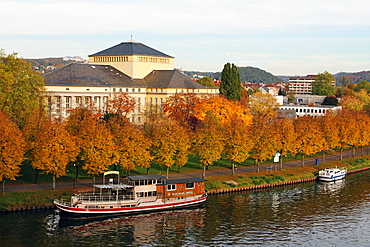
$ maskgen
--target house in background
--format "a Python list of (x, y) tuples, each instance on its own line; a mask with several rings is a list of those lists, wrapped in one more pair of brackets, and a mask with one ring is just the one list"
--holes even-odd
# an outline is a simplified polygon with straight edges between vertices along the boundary
[(136, 41), (131, 40), (116, 45), (99, 52), (89, 55), (89, 59), (88, 64), (71, 64), (43, 75), (48, 96), (48, 105), (49, 111), (52, 116), (56, 116), (67, 117), (70, 110), (80, 105), (94, 105), (97, 111), (105, 111), (109, 99), (115, 94), (124, 92), (135, 99), (136, 104), (136, 108), (130, 115), (131, 122), (140, 123), (143, 121), (142, 114), (147, 107), (155, 107), (160, 110), (166, 98), (177, 93), (214, 94), (219, 94), (218, 88), (208, 88), (196, 82), (174, 69), (174, 57), (168, 55)]

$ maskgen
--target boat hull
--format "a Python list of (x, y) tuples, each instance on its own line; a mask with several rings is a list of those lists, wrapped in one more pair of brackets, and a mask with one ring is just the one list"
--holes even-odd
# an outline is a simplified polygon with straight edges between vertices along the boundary
[(155, 203), (150, 204), (146, 205), (140, 205), (135, 207), (117, 208), (102, 209), (96, 208), (80, 208), (68, 206), (62, 204), (57, 201), (54, 201), (54, 205), (60, 210), (60, 214), (61, 218), (74, 219), (102, 218), (111, 216), (120, 215), (131, 215), (159, 211), (166, 210), (170, 210), (198, 206), (206, 200), (208, 196), (203, 196), (193, 200), (179, 202)]
[(344, 179), (346, 174), (344, 174), (340, 175), (331, 177), (323, 176), (318, 176), (318, 179), (319, 181), (330, 182)]

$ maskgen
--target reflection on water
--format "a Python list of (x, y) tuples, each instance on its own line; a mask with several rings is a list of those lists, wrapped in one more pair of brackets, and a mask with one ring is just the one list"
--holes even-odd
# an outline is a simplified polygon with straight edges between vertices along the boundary
[(313, 183), (268, 190), (224, 195), (210, 196), (202, 208), (173, 211), (167, 211), (141, 215), (120, 217), (103, 220), (79, 221), (66, 221), (60, 220), (58, 214), (50, 211), (46, 212), (19, 214), (8, 214), (0, 215), (0, 240), (1, 246), (151, 246), (223, 246), (231, 245), (274, 246), (369, 246), (370, 236), (370, 172), (348, 176), (345, 180), (332, 183)]

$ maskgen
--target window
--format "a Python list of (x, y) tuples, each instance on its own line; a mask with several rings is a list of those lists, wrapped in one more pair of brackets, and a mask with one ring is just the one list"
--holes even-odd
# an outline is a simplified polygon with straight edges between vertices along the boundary
[(67, 97), (65, 98), (66, 102), (66, 110), (68, 111), (71, 107), (71, 97)]
[(173, 190), (176, 190), (176, 184), (168, 184), (167, 186), (167, 190), (169, 191)]
[(194, 183), (195, 182), (188, 182), (190, 183), (186, 183), (186, 189), (191, 189), (195, 188)]

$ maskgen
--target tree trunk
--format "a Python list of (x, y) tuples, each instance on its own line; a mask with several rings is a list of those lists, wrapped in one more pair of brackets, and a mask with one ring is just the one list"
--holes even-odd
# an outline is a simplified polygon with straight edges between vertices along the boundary
[(169, 167), (167, 165), (166, 170), (166, 179), (168, 179), (169, 173)]
[(205, 178), (206, 174), (206, 165), (203, 165), (203, 176), (201, 177)]
[(178, 170), (177, 173), (180, 173), (181, 166), (178, 166)]
[(2, 184), (2, 193), (5, 193), (5, 179), (4, 177)]
[(353, 146), (352, 152), (352, 156), (354, 159), (355, 155), (355, 146)]
[(304, 154), (302, 154), (302, 166), (303, 168), (305, 164), (304, 161)]
[(53, 174), (52, 178), (53, 176), (53, 183), (52, 187), (54, 187), (51, 189), (55, 190), (55, 183), (56, 177), (55, 179), (55, 174)]
[(150, 168), (148, 166), (147, 171), (147, 175), (151, 174), (150, 173)]
[(280, 170), (284, 169), (283, 168), (283, 158), (281, 155), (280, 162)]
[(340, 151), (340, 160), (344, 159), (343, 158), (343, 148), (341, 146)]
[(35, 182), (34, 183), (36, 184), (38, 180), (38, 177), (39, 173), (37, 168), (35, 168)]
[(235, 173), (235, 169), (234, 164), (235, 163), (231, 162), (232, 175), (236, 174)]
[(361, 156), (364, 156), (364, 147), (362, 145), (361, 152)]
[(260, 169), (259, 164), (259, 160), (256, 160), (257, 168), (257, 173), (259, 173)]
[(323, 163), (327, 162), (324, 160), (326, 160), (325, 157), (325, 151), (323, 149)]

